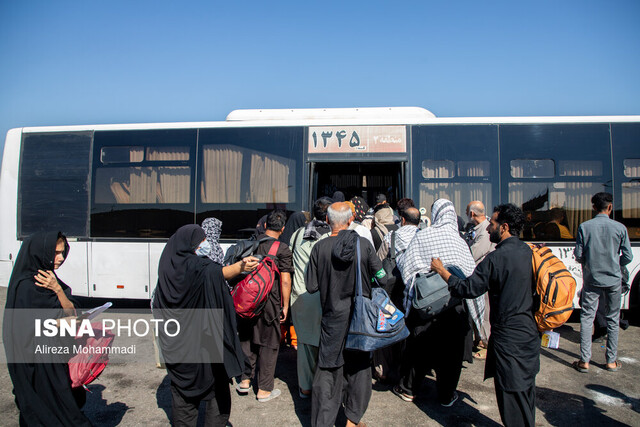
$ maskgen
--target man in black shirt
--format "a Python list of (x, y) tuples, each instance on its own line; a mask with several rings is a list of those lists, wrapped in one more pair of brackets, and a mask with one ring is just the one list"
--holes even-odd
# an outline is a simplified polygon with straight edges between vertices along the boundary
[(485, 371), (485, 379), (493, 377), (498, 405), (502, 421), (505, 426), (535, 426), (535, 378), (539, 368), (540, 338), (533, 315), (533, 289), (532, 252), (528, 245), (518, 239), (524, 223), (524, 213), (511, 203), (495, 207), (488, 228), (491, 242), (497, 243), (495, 250), (487, 255), (471, 276), (465, 279), (460, 279), (450, 274), (439, 259), (432, 260), (431, 268), (439, 273), (448, 283), (450, 292), (454, 296), (464, 298), (475, 298), (488, 291), (490, 304), (490, 321), (492, 329), (489, 340)]
[[(288, 312), (291, 289), (291, 275), (293, 271), (292, 254), (287, 244), (280, 242), (274, 261), (280, 273), (280, 277), (277, 276), (262, 312), (257, 317), (250, 319), (245, 319), (238, 317), (238, 331), (243, 351), (247, 357), (244, 372), (236, 388), (239, 393), (244, 394), (249, 393), (251, 380), (255, 374), (258, 390), (256, 396), (259, 402), (265, 402), (281, 395), (280, 389), (274, 389), (274, 377), (280, 342), (280, 323), (285, 321)], [(286, 220), (286, 213), (281, 210), (275, 210), (267, 216), (265, 233), (258, 236), (257, 240), (266, 240), (258, 246), (255, 255), (267, 256), (271, 247), (277, 240), (283, 232)], [(258, 367), (256, 375), (256, 364)]]
[[(361, 237), (354, 231), (347, 229), (352, 219), (351, 208), (345, 203), (333, 203), (328, 210), (328, 221), (331, 227), (331, 235), (315, 244), (311, 253), (306, 275), (306, 288), (309, 293), (320, 292), (322, 314), (318, 364), (312, 387), (312, 426), (334, 426), (340, 405), (344, 401), (347, 426), (358, 425), (367, 408), (371, 395), (371, 382), (370, 353), (345, 350), (345, 341), (349, 327), (356, 281), (357, 239), (360, 239), (362, 286), (363, 296), (371, 297), (371, 283), (374, 277), (384, 281), (385, 273), (371, 243), (366, 239)], [(343, 399), (343, 388), (346, 394)]]

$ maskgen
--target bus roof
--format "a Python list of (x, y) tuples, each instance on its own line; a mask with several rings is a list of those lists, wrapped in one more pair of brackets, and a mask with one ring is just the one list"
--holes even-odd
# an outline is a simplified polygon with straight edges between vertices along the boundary
[(430, 124), (434, 125), (471, 124), (533, 124), (572, 123), (613, 123), (640, 122), (640, 115), (616, 116), (572, 116), (490, 117), (437, 117), (428, 110), (418, 107), (382, 107), (380, 108), (337, 108), (315, 109), (262, 109), (234, 110), (227, 116), (226, 121), (191, 122), (137, 123), (27, 127), (21, 128), (24, 133), (111, 130), (179, 129), (184, 128), (249, 127), (294, 126), (391, 125), (411, 125)]
[(272, 120), (375, 120), (428, 120), (436, 117), (433, 113), (423, 108), (417, 107), (380, 107), (378, 108), (337, 108), (295, 109), (241, 109), (232, 111), (226, 118), (227, 121), (249, 121)]

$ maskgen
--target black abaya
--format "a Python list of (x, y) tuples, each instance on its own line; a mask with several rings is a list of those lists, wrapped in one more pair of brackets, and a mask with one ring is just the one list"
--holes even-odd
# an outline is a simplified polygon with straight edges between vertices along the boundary
[[(60, 232), (37, 233), (24, 241), (16, 260), (8, 287), (4, 318), (3, 337), (8, 360), (25, 361), (33, 359), (33, 352), (30, 357), (25, 353), (34, 351), (34, 334), (24, 333), (25, 329), (18, 314), (10, 309), (53, 309), (59, 317), (63, 317), (63, 310), (58, 298), (53, 291), (36, 285), (34, 277), (38, 270), (54, 270), (55, 249)], [(78, 400), (83, 401), (84, 390), (72, 390), (68, 363), (28, 363), (9, 363), (8, 368), (14, 387), (15, 400), (20, 412), (20, 424), (30, 426), (51, 425), (74, 426), (91, 426), (90, 422), (81, 411)], [(67, 297), (71, 296), (71, 289), (58, 278), (59, 283)], [(69, 247), (65, 240), (65, 258), (68, 253)]]
[[(153, 301), (153, 309), (161, 309), (163, 314), (174, 318), (182, 316), (190, 309), (222, 309), (224, 314), (223, 331), (223, 356), (225, 377), (216, 376), (216, 372), (222, 372), (211, 363), (166, 363), (167, 371), (175, 388), (185, 397), (207, 399), (213, 391), (215, 381), (222, 381), (227, 383), (230, 378), (240, 375), (244, 364), (244, 357), (237, 334), (236, 317), (232, 299), (224, 279), (221, 266), (204, 257), (199, 257), (193, 252), (205, 238), (205, 232), (198, 225), (186, 225), (177, 230), (167, 243), (160, 258), (158, 276), (158, 282)], [(203, 346), (211, 335), (204, 330), (200, 337), (189, 336), (190, 342), (182, 344), (193, 346), (193, 340), (199, 338)], [(161, 345), (164, 354), (167, 346), (181, 346), (180, 342), (168, 340), (160, 334)]]

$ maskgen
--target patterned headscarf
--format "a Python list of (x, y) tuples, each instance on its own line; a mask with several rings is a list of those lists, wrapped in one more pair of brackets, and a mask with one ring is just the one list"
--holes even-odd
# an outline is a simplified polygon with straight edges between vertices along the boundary
[(369, 207), (366, 202), (362, 197), (356, 196), (351, 199), (351, 201), (355, 207), (355, 221), (361, 223), (364, 219), (369, 209)]
[(397, 258), (397, 264), (404, 282), (409, 288), (409, 296), (412, 296), (413, 280), (418, 272), (429, 272), (432, 258), (440, 258), (445, 267), (453, 266), (458, 267), (466, 277), (470, 276), (476, 267), (468, 245), (460, 236), (457, 227), (457, 215), (453, 204), (449, 200), (439, 199), (432, 205), (432, 226), (419, 231), (411, 241), (406, 251)]
[(219, 243), (219, 239), (221, 234), (222, 223), (219, 219), (212, 217), (203, 220), (202, 227), (205, 232), (207, 241), (208, 241), (212, 248), (211, 252), (208, 256), (212, 261), (222, 265), (224, 257), (224, 252), (221, 247)]

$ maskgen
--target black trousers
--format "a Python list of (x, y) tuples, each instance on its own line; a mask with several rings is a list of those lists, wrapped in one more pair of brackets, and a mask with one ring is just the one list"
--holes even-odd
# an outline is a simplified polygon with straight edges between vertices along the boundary
[(460, 306), (451, 309), (441, 314), (427, 325), (413, 328), (409, 325), (412, 332), (407, 341), (401, 364), (401, 379), (399, 385), (403, 392), (415, 396), (419, 391), (427, 372), (432, 368), (436, 374), (436, 386), (439, 403), (447, 404), (451, 401), (458, 384), (461, 372), (467, 334), (469, 330), (468, 313)]
[(313, 381), (312, 392), (312, 406), (311, 423), (313, 427), (330, 427), (334, 425), (341, 403), (345, 405), (345, 417), (354, 423), (359, 423), (367, 408), (372, 394), (372, 385), (370, 352), (344, 351), (344, 357), (345, 363), (342, 367), (329, 369), (317, 368)]
[(198, 409), (200, 404), (203, 399), (206, 403), (204, 426), (226, 426), (229, 419), (231, 408), (231, 396), (226, 372), (222, 375), (216, 375), (213, 392), (207, 394), (205, 398), (192, 398), (183, 396), (179, 390), (172, 383), (170, 387), (172, 395), (172, 425), (175, 427), (183, 427), (196, 426), (198, 418)]
[(520, 427), (520, 426), (535, 427), (535, 384), (525, 391), (514, 392), (510, 392), (500, 389), (494, 380), (497, 401), (502, 422), (505, 427), (515, 426)]

